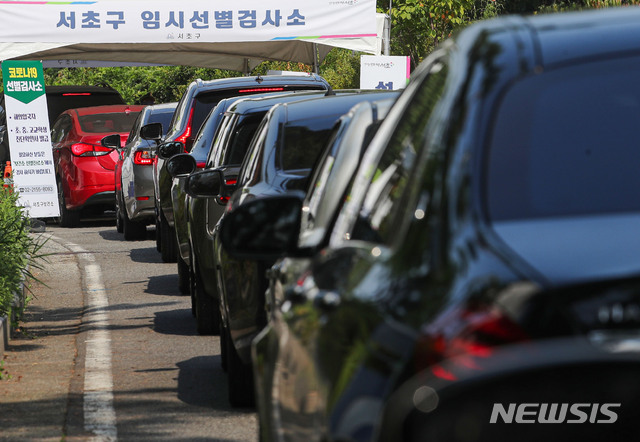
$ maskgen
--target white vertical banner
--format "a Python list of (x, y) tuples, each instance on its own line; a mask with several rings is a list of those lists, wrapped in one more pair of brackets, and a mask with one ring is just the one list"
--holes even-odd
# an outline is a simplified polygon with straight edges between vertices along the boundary
[(13, 187), (19, 197), (18, 201), (30, 218), (59, 217), (58, 200), (46, 99), (42, 63), (38, 61), (3, 61), (2, 67), (7, 123), (7, 129), (13, 174)]
[(396, 90), (405, 88), (409, 81), (410, 75), (410, 58), (407, 56), (377, 56), (363, 55), (361, 59), (360, 89), (366, 89)]

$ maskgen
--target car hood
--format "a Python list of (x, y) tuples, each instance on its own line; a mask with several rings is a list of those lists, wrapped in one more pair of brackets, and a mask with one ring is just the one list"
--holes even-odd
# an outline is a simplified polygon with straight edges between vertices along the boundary
[(586, 282), (602, 279), (617, 278), (640, 274), (640, 235), (638, 231), (640, 224), (640, 214), (622, 214), (519, 221), (502, 221), (493, 223), (493, 229), (509, 248), (536, 270), (553, 285)]

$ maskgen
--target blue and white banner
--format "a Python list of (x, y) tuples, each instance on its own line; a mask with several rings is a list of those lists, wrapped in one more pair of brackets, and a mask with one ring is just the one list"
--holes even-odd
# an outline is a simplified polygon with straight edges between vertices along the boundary
[(310, 39), (320, 42), (324, 39), (376, 37), (376, 0), (316, 0), (303, 2), (290, 0), (271, 0), (267, 2), (255, 0), (181, 0), (107, 0), (85, 1), (17, 1), (0, 1), (0, 42), (33, 42), (148, 43), (199, 42), (238, 42)]

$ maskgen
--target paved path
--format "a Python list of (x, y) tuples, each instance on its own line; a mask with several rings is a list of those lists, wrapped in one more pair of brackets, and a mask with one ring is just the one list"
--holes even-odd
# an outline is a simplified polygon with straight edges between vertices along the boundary
[(32, 283), (28, 295), (31, 299), (19, 329), (10, 340), (4, 356), (2, 379), (0, 383), (0, 440), (7, 441), (37, 440), (42, 441), (60, 441), (81, 417), (82, 409), (80, 382), (83, 376), (76, 366), (78, 335), (83, 307), (82, 282), (76, 255), (71, 251), (55, 241), (49, 239), (44, 248), (44, 252), (50, 254), (44, 270), (32, 269), (38, 280), (47, 281), (47, 286), (37, 282)]

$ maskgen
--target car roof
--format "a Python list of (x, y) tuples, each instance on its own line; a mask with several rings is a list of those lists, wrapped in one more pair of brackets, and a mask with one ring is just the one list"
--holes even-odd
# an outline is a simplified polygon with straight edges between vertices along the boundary
[(124, 112), (128, 110), (132, 112), (138, 112), (145, 108), (145, 105), (104, 105), (102, 106), (97, 106), (78, 108), (74, 109), (70, 109), (66, 112), (73, 112), (80, 116), (96, 114)]
[(230, 89), (238, 87), (249, 87), (254, 86), (257, 88), (264, 88), (270, 85), (276, 84), (280, 86), (301, 85), (324, 85), (327, 90), (329, 86), (325, 79), (315, 74), (309, 74), (308, 76), (298, 75), (274, 75), (256, 76), (234, 77), (217, 79), (204, 81), (200, 79), (195, 80), (192, 84), (197, 90), (196, 94), (205, 91), (219, 89)]
[(147, 113), (154, 113), (158, 112), (160, 113), (169, 112), (173, 112), (177, 106), (178, 102), (172, 102), (168, 103), (163, 103), (159, 104), (147, 105), (146, 106), (144, 110)]
[(371, 101), (377, 101), (386, 98), (396, 97), (400, 95), (400, 91), (389, 91), (361, 90), (353, 93), (341, 94), (311, 98), (305, 100), (279, 104), (276, 106), (286, 109), (288, 121), (294, 121), (314, 118), (320, 115), (328, 115), (336, 112), (341, 114), (345, 113), (352, 107), (364, 100)]
[(315, 98), (325, 96), (327, 92), (326, 90), (300, 90), (296, 91), (286, 91), (272, 94), (257, 96), (251, 96), (241, 97), (232, 104), (228, 110), (228, 112), (241, 114), (248, 111), (255, 112), (262, 111), (266, 111), (274, 105), (280, 103), (299, 100), (307, 98)]
[(58, 86), (45, 86), (45, 92), (47, 95), (51, 95), (67, 93), (81, 93), (86, 92), (94, 94), (115, 94), (120, 95), (118, 91), (110, 87), (106, 86), (96, 86), (74, 85), (62, 85)]

